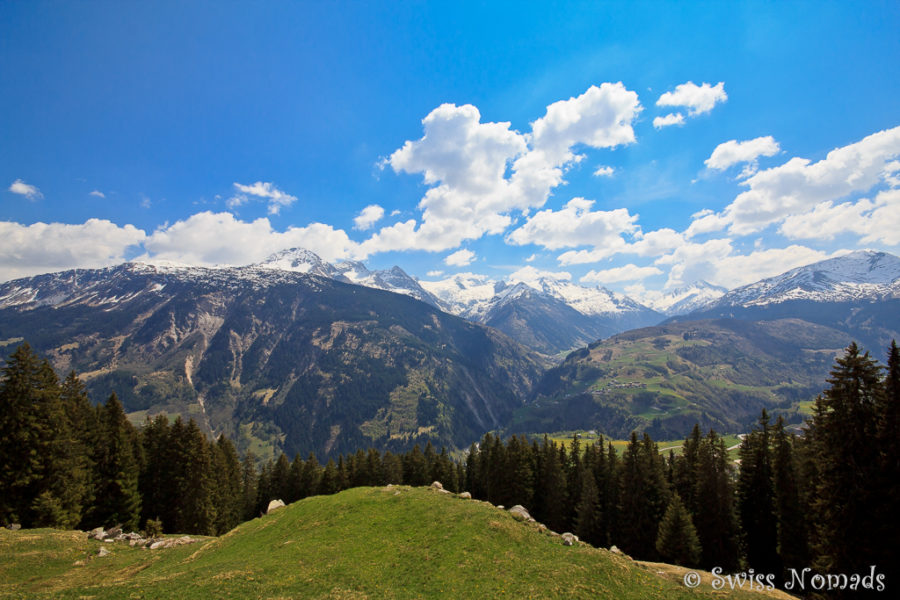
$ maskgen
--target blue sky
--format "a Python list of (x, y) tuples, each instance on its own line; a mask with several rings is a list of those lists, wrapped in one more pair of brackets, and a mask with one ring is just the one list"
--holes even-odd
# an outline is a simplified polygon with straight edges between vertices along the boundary
[(900, 253), (900, 3), (872, 2), (699, 2), (473, 3), (3, 2), (0, 12), (0, 279), (68, 268), (102, 266), (133, 258), (152, 258), (199, 264), (247, 264), (285, 246), (303, 245), (329, 259), (359, 258), (375, 269), (398, 264), (417, 277), (435, 279), (462, 272), (520, 278), (547, 272), (588, 285), (599, 284), (641, 297), (701, 278), (730, 288), (844, 251), (867, 247)]

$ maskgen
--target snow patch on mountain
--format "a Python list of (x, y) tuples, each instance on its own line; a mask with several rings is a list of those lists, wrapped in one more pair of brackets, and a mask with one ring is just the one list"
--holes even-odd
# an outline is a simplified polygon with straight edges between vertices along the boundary
[(686, 314), (702, 308), (722, 297), (728, 290), (701, 280), (689, 285), (666, 292), (653, 294), (648, 294), (642, 299), (645, 305), (668, 316), (673, 316)]
[(796, 300), (803, 300), (819, 302), (834, 302), (869, 301), (900, 297), (900, 258), (886, 253), (865, 250), (854, 252), (788, 271), (780, 275), (738, 288), (726, 294), (711, 306), (717, 307), (734, 306), (761, 306)]

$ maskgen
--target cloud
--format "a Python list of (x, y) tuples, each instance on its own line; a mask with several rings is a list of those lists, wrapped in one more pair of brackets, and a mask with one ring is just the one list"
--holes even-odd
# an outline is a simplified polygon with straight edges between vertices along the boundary
[(832, 202), (856, 193), (863, 193), (880, 184), (891, 185), (897, 174), (896, 159), (900, 154), (900, 126), (870, 135), (855, 143), (830, 151), (825, 158), (815, 163), (803, 158), (793, 158), (783, 165), (760, 171), (740, 183), (748, 189), (740, 194), (718, 215), (704, 215), (701, 219), (705, 224), (693, 228), (708, 231), (714, 226), (721, 228), (727, 225), (732, 234), (745, 235), (760, 231), (771, 224), (780, 222), (792, 216), (805, 213), (824, 202)]
[(509, 122), (482, 123), (479, 110), (471, 105), (443, 104), (423, 119), (424, 135), (417, 141), (408, 141), (383, 162), (399, 173), (420, 174), (429, 188), (417, 207), (422, 213), (420, 221), (410, 220), (385, 227), (364, 243), (369, 251), (420, 249), (438, 251), (457, 247), (463, 241), (504, 232), (512, 223), (511, 213), (542, 207), (553, 188), (563, 183), (565, 170), (583, 158), (572, 151), (573, 147), (582, 145), (597, 148), (610, 148), (633, 142), (635, 138), (631, 123), (641, 109), (636, 93), (629, 91), (620, 83), (605, 83), (600, 86), (592, 86), (582, 95), (549, 105), (544, 116), (533, 122), (530, 135), (511, 130)]
[(609, 166), (599, 165), (593, 173), (594, 176), (599, 177), (612, 177), (616, 171), (613, 167)]
[(94, 190), (89, 193), (90, 196), (92, 196), (100, 198), (104, 198), (106, 197), (104, 193), (98, 190)]
[(561, 265), (582, 264), (593, 263), (617, 254), (633, 254), (644, 257), (654, 257), (662, 255), (685, 244), (685, 239), (683, 235), (669, 228), (663, 228), (645, 234), (638, 231), (633, 235), (637, 240), (631, 243), (619, 242), (597, 247), (590, 250), (568, 251), (558, 256), (557, 260)]
[(537, 258), (537, 254), (535, 253), (534, 253), (529, 256), (530, 257), (525, 258), (525, 262), (529, 262), (528, 263), (532, 262)]
[(43, 195), (37, 187), (26, 183), (22, 179), (17, 179), (9, 186), (8, 191), (12, 192), (12, 193), (25, 196), (29, 200), (35, 200), (43, 198)]
[(701, 280), (728, 288), (732, 288), (752, 283), (764, 278), (775, 276), (793, 268), (822, 260), (828, 257), (825, 253), (802, 246), (792, 245), (788, 247), (754, 251), (747, 255), (733, 254), (733, 248), (729, 239), (714, 239), (700, 244), (688, 243), (672, 253), (657, 260), (655, 264), (660, 266), (671, 265), (666, 287), (673, 287), (687, 284)]
[(28, 226), (13, 222), (0, 222), (0, 281), (75, 268), (98, 268), (123, 262), (126, 250), (142, 242), (146, 237), (145, 232), (131, 225), (120, 227), (106, 220), (90, 219), (83, 224), (37, 223)]
[(719, 144), (705, 162), (708, 168), (721, 171), (726, 169), (735, 164), (748, 163), (740, 177), (747, 177), (755, 173), (758, 167), (758, 157), (763, 156), (769, 157), (776, 155), (780, 150), (779, 145), (771, 135), (740, 142), (732, 140)]
[(719, 82), (716, 86), (712, 86), (708, 83), (703, 83), (700, 87), (690, 81), (676, 86), (675, 91), (663, 93), (656, 102), (657, 106), (664, 106), (687, 107), (691, 117), (711, 111), (716, 104), (727, 100), (727, 95), (724, 90), (724, 82)]
[(322, 223), (313, 223), (303, 227), (290, 227), (282, 232), (274, 230), (267, 217), (248, 222), (237, 219), (230, 212), (216, 213), (206, 211), (195, 214), (186, 219), (156, 230), (143, 244), (148, 254), (144, 258), (155, 258), (172, 260), (197, 265), (244, 265), (262, 260), (276, 251), (296, 247), (305, 248), (317, 254), (327, 261), (365, 258), (356, 242), (352, 241), (344, 231)]
[(667, 115), (654, 117), (653, 125), (656, 129), (660, 129), (664, 127), (675, 125), (683, 125), (685, 121), (683, 113), (672, 113)]
[(373, 204), (366, 206), (354, 220), (354, 229), (363, 230), (369, 229), (384, 216), (385, 211), (381, 206)]
[(462, 267), (471, 264), (475, 258), (475, 253), (467, 249), (462, 249), (449, 255), (444, 259), (444, 263), (450, 266)]
[(439, 277), (443, 275), (445, 271), (439, 270), (431, 270), (426, 273), (426, 276), (431, 277)]
[(537, 212), (521, 227), (511, 232), (507, 237), (508, 242), (518, 245), (533, 243), (551, 249), (589, 245), (597, 247), (612, 248), (625, 245), (621, 236), (624, 232), (630, 234), (637, 231), (636, 221), (638, 216), (629, 214), (628, 210), (624, 208), (607, 211), (590, 211), (594, 201), (581, 198), (573, 198), (559, 212), (549, 209)]
[(884, 243), (890, 245), (900, 245), (900, 189), (893, 189), (880, 192), (873, 201), (865, 198), (852, 202), (846, 202), (835, 205), (832, 201), (819, 203), (809, 212), (790, 216), (784, 220), (779, 230), (782, 234), (791, 239), (823, 239), (830, 240), (839, 235), (848, 233), (860, 236), (860, 243)]
[(268, 214), (277, 216), (282, 208), (289, 206), (298, 200), (296, 197), (286, 193), (276, 187), (270, 182), (261, 182), (259, 181), (249, 185), (244, 185), (236, 182), (233, 184), (235, 188), (239, 193), (228, 200), (226, 204), (230, 209), (244, 204), (251, 199), (264, 200), (268, 202)]
[(628, 264), (621, 267), (616, 267), (598, 271), (592, 270), (582, 277), (581, 281), (585, 283), (614, 283), (618, 282), (642, 280), (648, 277), (659, 275), (664, 272), (658, 268), (650, 266), (646, 267), (642, 267), (632, 264)]

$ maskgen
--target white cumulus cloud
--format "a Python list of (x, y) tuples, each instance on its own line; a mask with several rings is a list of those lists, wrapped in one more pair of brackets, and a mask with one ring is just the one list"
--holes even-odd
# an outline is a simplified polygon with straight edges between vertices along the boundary
[(706, 82), (699, 86), (689, 81), (676, 86), (675, 91), (663, 93), (656, 102), (657, 106), (664, 106), (685, 107), (689, 109), (689, 116), (694, 116), (711, 111), (716, 104), (727, 100), (727, 95), (724, 90), (724, 82), (719, 82), (715, 87)]
[(832, 202), (857, 193), (864, 193), (880, 184), (891, 185), (896, 173), (895, 160), (900, 154), (900, 126), (870, 135), (855, 143), (830, 151), (825, 158), (817, 162), (795, 157), (783, 165), (759, 171), (740, 183), (749, 189), (739, 194), (720, 214), (700, 217), (707, 224), (699, 228), (708, 231), (713, 226), (721, 228), (727, 225), (731, 233), (739, 235), (753, 234), (771, 224), (778, 223), (794, 215), (804, 214), (823, 202)]
[(561, 281), (570, 281), (572, 277), (571, 273), (564, 271), (550, 271), (538, 269), (532, 266), (528, 265), (510, 274), (506, 279), (510, 283), (517, 283), (521, 282), (529, 285), (533, 287), (539, 287), (539, 281), (542, 279), (551, 279)]
[(475, 253), (467, 249), (462, 249), (449, 255), (444, 259), (444, 263), (450, 266), (462, 267), (471, 264), (475, 258)]
[(225, 265), (244, 265), (262, 260), (276, 251), (296, 247), (305, 248), (317, 254), (327, 261), (364, 258), (357, 243), (351, 240), (344, 231), (322, 223), (313, 223), (303, 227), (290, 227), (284, 231), (276, 231), (266, 217), (249, 222), (236, 219), (232, 213), (215, 213), (207, 211), (195, 214), (186, 219), (158, 229), (150, 235), (143, 245), (149, 254), (144, 258), (157, 258), (204, 266)]
[(104, 193), (98, 190), (94, 190), (89, 193), (90, 196), (92, 196), (100, 198), (104, 198), (106, 197)]
[(664, 116), (658, 116), (653, 119), (653, 125), (656, 129), (660, 129), (664, 127), (675, 125), (683, 125), (685, 121), (683, 113), (672, 113)]
[(610, 148), (635, 141), (632, 122), (641, 109), (637, 94), (628, 90), (620, 83), (605, 83), (600, 86), (591, 86), (584, 94), (548, 105), (545, 115), (532, 123), (532, 133), (525, 134), (512, 130), (509, 122), (482, 123), (480, 112), (472, 105), (445, 104), (435, 109), (423, 120), (424, 134), (419, 140), (407, 142), (383, 162), (399, 173), (421, 174), (429, 188), (418, 206), (422, 217), (384, 227), (363, 244), (371, 252), (414, 249), (437, 251), (458, 247), (463, 241), (504, 232), (512, 223), (511, 213), (542, 207), (553, 188), (563, 183), (565, 170), (583, 158), (572, 151), (573, 147), (582, 145), (595, 148)]
[(736, 164), (748, 163), (740, 177), (748, 177), (758, 170), (758, 160), (760, 156), (770, 157), (776, 155), (780, 150), (779, 145), (771, 135), (739, 142), (735, 140), (730, 140), (720, 144), (714, 149), (711, 155), (705, 162), (708, 168), (716, 170), (724, 170)]
[(655, 275), (659, 275), (664, 272), (660, 269), (652, 266), (642, 267), (632, 264), (601, 270), (592, 270), (582, 277), (581, 281), (585, 283), (596, 283), (600, 284), (642, 280)]
[(513, 244), (522, 245), (530, 243), (537, 244), (549, 249), (555, 249), (588, 245), (597, 247), (612, 248), (623, 246), (625, 242), (620, 235), (634, 233), (637, 229), (636, 221), (639, 216), (629, 214), (628, 210), (623, 208), (606, 211), (591, 211), (594, 201), (581, 198), (573, 198), (559, 212), (549, 209), (537, 212), (527, 220), (525, 224), (508, 235), (507, 240)]
[(145, 232), (131, 225), (119, 226), (107, 220), (89, 219), (84, 224), (37, 223), (28, 226), (13, 222), (0, 222), (0, 281), (75, 268), (98, 268), (123, 262), (127, 248), (140, 244), (146, 237)]
[(12, 192), (12, 193), (25, 196), (28, 200), (35, 200), (43, 198), (43, 195), (36, 186), (28, 184), (21, 179), (17, 179), (9, 186), (8, 191)]
[(874, 200), (863, 198), (855, 202), (851, 201), (835, 204), (831, 201), (819, 203), (809, 212), (790, 216), (783, 221), (779, 231), (787, 237), (793, 239), (833, 239), (839, 235), (848, 233), (860, 236), (860, 243), (883, 243), (894, 246), (900, 245), (900, 189), (890, 189), (878, 193)]
[(381, 206), (373, 204), (366, 206), (354, 220), (354, 228), (360, 230), (365, 230), (369, 229), (384, 216), (385, 212)]
[(593, 173), (594, 176), (599, 177), (611, 177), (614, 175), (615, 171), (614, 167), (601, 165), (597, 167)]

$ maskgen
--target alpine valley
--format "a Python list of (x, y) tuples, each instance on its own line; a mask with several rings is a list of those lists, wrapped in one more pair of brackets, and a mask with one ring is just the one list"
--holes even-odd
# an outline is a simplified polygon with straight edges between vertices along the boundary
[(398, 268), (372, 272), (359, 262), (327, 263), (311, 252), (295, 249), (277, 253), (262, 263), (239, 267), (207, 268), (161, 263), (128, 263), (103, 269), (65, 271), (0, 284), (0, 348), (4, 355), (26, 340), (61, 373), (77, 370), (97, 403), (115, 391), (133, 420), (162, 412), (194, 416), (208, 433), (225, 433), (259, 456), (315, 452), (322, 458), (366, 447), (400, 450), (425, 441), (462, 449), (489, 430), (527, 433), (592, 428), (617, 437), (642, 428), (658, 439), (685, 436), (695, 422), (722, 432), (744, 432), (765, 406), (794, 417), (820, 391), (835, 356), (854, 339), (878, 356), (900, 332), (900, 258), (867, 250), (834, 258), (730, 291), (699, 282), (645, 306), (623, 295), (562, 280), (494, 281), (480, 275), (460, 274), (441, 281), (419, 281)]

